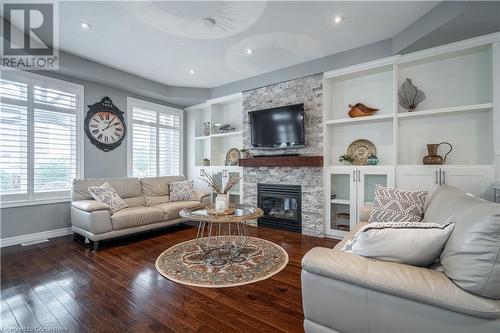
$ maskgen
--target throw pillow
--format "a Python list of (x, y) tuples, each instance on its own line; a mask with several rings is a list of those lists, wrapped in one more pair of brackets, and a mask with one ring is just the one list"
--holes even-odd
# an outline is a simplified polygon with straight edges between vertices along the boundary
[(366, 224), (355, 234), (351, 240), (347, 241), (342, 250), (346, 252), (354, 253), (362, 256), (369, 257), (416, 266), (428, 266), (438, 259), (455, 225), (454, 223), (442, 224), (433, 223), (407, 222), (387, 222), (385, 223), (376, 223)]
[(191, 201), (195, 200), (194, 185), (193, 181), (181, 181), (179, 182), (173, 182), (169, 184), (170, 196), (170, 202), (187, 201)]
[(110, 207), (113, 212), (116, 212), (124, 208), (128, 207), (127, 203), (121, 198), (113, 187), (109, 183), (105, 183), (100, 186), (89, 187), (88, 190), (92, 197), (97, 201), (101, 202)]
[(375, 195), (373, 207), (370, 213), (370, 217), (368, 222), (420, 222), (423, 217), (425, 200), (428, 193), (427, 191), (408, 191), (400, 189), (377, 185), (375, 189)]

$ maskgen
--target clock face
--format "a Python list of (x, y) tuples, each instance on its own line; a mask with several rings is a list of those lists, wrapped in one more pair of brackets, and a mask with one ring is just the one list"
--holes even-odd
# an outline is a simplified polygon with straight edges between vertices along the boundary
[(124, 134), (124, 125), (121, 119), (115, 114), (111, 112), (105, 111), (100, 111), (92, 115), (90, 119), (88, 124), (89, 128), (89, 133), (96, 141), (105, 145), (111, 145), (118, 142), (123, 138)]

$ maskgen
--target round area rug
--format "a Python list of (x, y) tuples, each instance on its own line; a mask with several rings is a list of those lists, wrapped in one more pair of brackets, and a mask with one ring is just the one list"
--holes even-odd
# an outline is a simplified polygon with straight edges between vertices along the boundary
[(266, 279), (281, 271), (288, 264), (288, 255), (284, 249), (276, 244), (259, 238), (248, 237), (248, 241), (245, 247), (238, 255), (238, 260), (230, 261), (220, 266), (211, 265), (212, 260), (199, 248), (195, 240), (187, 241), (173, 246), (166, 250), (157, 258), (155, 266), (161, 275), (175, 282), (192, 286), (215, 288), (237, 286), (252, 283)]

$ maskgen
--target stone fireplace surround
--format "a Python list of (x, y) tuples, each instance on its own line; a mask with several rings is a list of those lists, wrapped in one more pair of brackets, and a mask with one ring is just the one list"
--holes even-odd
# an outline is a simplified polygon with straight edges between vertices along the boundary
[[(251, 148), (249, 121), (248, 112), (258, 110), (300, 103), (304, 103), (306, 147), (275, 151), (252, 149), (252, 154), (268, 154), (297, 153), (303, 155), (323, 155), (322, 110), (323, 88), (323, 74), (314, 75), (271, 85), (244, 92), (243, 93), (243, 146), (247, 149)], [(302, 189), (302, 235), (324, 236), (323, 185), (323, 171), (321, 167), (243, 167), (243, 202), (257, 205), (257, 183), (300, 185)]]

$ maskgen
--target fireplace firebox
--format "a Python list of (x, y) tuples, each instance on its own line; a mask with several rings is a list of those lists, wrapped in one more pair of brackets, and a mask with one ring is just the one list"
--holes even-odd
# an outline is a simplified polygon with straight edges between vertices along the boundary
[(264, 215), (258, 219), (258, 225), (261, 226), (278, 228), (301, 233), (302, 230), (301, 215), (301, 185), (261, 184), (257, 184), (258, 207), (259, 207), (264, 211)]

